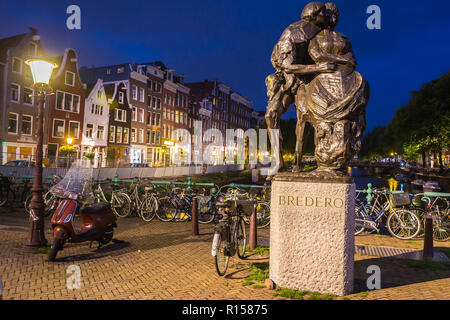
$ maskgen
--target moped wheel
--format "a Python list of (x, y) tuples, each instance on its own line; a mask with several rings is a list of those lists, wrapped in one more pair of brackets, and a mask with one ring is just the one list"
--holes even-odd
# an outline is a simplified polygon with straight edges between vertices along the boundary
[(100, 244), (104, 245), (108, 243), (112, 240), (114, 233), (114, 228), (111, 226), (105, 229), (103, 234), (101, 238), (98, 240)]
[(56, 256), (59, 250), (62, 249), (63, 245), (63, 240), (61, 239), (57, 239), (57, 237), (54, 241), (48, 254), (48, 261), (55, 261)]
[(219, 239), (216, 252), (218, 253), (214, 256), (215, 266), (216, 270), (219, 276), (223, 276), (226, 272), (228, 265), (229, 261), (229, 257), (227, 253), (227, 243), (225, 239), (223, 239), (221, 235), (219, 235)]

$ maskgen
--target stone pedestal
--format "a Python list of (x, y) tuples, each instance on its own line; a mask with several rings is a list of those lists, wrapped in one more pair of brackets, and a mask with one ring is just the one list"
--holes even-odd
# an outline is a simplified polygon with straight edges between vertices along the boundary
[(354, 273), (354, 250), (355, 186), (351, 177), (339, 177), (327, 180), (308, 176), (304, 174), (280, 173), (274, 177), (272, 184), (271, 206), (270, 243), (270, 277), (277, 286), (286, 288), (344, 295), (351, 293), (353, 289)]

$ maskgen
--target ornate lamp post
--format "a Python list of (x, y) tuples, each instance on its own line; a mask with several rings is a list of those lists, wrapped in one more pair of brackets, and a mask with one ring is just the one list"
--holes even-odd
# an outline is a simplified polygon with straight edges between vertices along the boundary
[(43, 107), (45, 100), (45, 96), (51, 94), (51, 89), (49, 85), (50, 78), (53, 70), (57, 65), (56, 64), (37, 58), (39, 59), (30, 59), (24, 62), (30, 67), (33, 78), (35, 90), (38, 92), (38, 98), (37, 135), (36, 158), (35, 164), (33, 185), (31, 190), (33, 194), (30, 204), (30, 226), (28, 238), (26, 244), (29, 247), (39, 247), (44, 246), (48, 243), (45, 237), (44, 224), (44, 207), (42, 177), (43, 141)]

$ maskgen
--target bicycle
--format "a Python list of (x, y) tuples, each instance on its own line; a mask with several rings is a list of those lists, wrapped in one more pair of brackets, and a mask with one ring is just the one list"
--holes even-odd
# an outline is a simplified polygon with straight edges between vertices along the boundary
[[(0, 207), (5, 206), (8, 202), (11, 206), (16, 203), (17, 194), (20, 196), (19, 201), (20, 205), (25, 202), (27, 198), (31, 196), (31, 186), (30, 182), (33, 177), (21, 177), (17, 178), (13, 176), (6, 176), (0, 175)], [(17, 182), (17, 180), (22, 180), (21, 182)]]
[(414, 197), (420, 201), (419, 206), (422, 202), (427, 207), (423, 215), (424, 224), (425, 222), (426, 214), (430, 214), (433, 218), (433, 238), (434, 240), (442, 242), (450, 240), (450, 194), (434, 192), (429, 193), (417, 194)]
[(229, 258), (234, 256), (236, 253), (240, 259), (244, 259), (246, 250), (247, 241), (245, 223), (243, 218), (244, 214), (242, 210), (242, 205), (247, 205), (249, 201), (247, 200), (235, 200), (234, 204), (229, 201), (217, 202), (216, 206), (221, 213), (223, 217), (215, 227), (215, 231), (213, 240), (211, 253), (214, 258), (215, 268), (219, 276), (225, 275), (229, 262)]
[(128, 216), (131, 212), (131, 200), (129, 196), (124, 192), (120, 189), (115, 189), (113, 185), (110, 199), (107, 199), (103, 190), (101, 186), (102, 182), (98, 181), (96, 190), (94, 190), (94, 194), (95, 198), (101, 202), (106, 202), (110, 203), (112, 211), (119, 217), (123, 218)]
[[(50, 183), (47, 188), (47, 191), (43, 194), (44, 206), (45, 204), (44, 212), (44, 216), (46, 217), (51, 216), (58, 206), (60, 198), (55, 194), (50, 191), (52, 187), (58, 183), (62, 180), (62, 178), (56, 175), (52, 175), (50, 179)], [(28, 214), (29, 212), (29, 206), (31, 202), (33, 194), (32, 193), (25, 199), (24, 206), (25, 210)]]
[(155, 188), (152, 186), (145, 186), (144, 189), (144, 193), (141, 200), (138, 211), (139, 216), (146, 222), (150, 222), (155, 216), (158, 210), (159, 206), (159, 202), (158, 200), (159, 194), (154, 192)]
[[(408, 193), (395, 193), (389, 192), (385, 189), (374, 189), (375, 196), (374, 203), (371, 205), (359, 202), (355, 209), (356, 218), (355, 221), (355, 236), (361, 233), (366, 229), (378, 232), (383, 217), (387, 215), (386, 226), (388, 231), (393, 237), (404, 240), (408, 240), (417, 236), (421, 229), (420, 219), (416, 211), (420, 211), (420, 208), (412, 208), (414, 211), (409, 208), (411, 201)], [(397, 198), (401, 198), (400, 202)]]

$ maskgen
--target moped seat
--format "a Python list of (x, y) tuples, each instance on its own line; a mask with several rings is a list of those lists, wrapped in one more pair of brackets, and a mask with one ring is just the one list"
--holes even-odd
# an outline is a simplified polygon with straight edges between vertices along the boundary
[(103, 212), (111, 208), (110, 203), (106, 202), (100, 202), (102, 203), (97, 203), (90, 206), (86, 206), (81, 208), (80, 211), (81, 213), (90, 214), (94, 214)]

